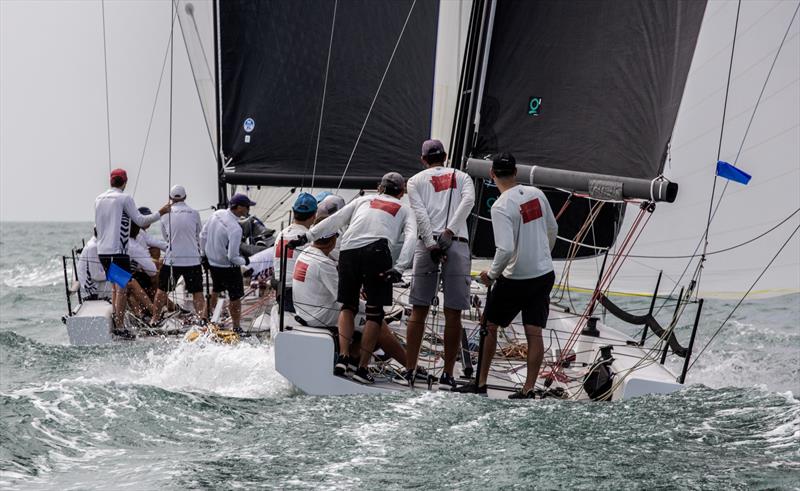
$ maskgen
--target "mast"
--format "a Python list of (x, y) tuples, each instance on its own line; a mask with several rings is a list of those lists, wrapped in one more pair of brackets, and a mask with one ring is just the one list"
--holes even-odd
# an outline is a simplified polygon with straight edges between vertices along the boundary
[(223, 178), (224, 174), (223, 170), (224, 164), (221, 150), (222, 134), (221, 117), (222, 119), (221, 98), (221, 73), (219, 49), (219, 30), (218, 5), (218, 0), (213, 0), (213, 32), (214, 54), (214, 65), (215, 69), (214, 78), (215, 96), (216, 116), (215, 120), (216, 142), (215, 154), (217, 165), (218, 209), (227, 206), (227, 188)]

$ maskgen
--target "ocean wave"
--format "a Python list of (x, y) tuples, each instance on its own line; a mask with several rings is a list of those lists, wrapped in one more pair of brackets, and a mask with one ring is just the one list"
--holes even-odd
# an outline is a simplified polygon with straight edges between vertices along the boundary
[(63, 282), (63, 266), (60, 260), (52, 258), (47, 261), (33, 264), (18, 264), (9, 269), (9, 268), (0, 269), (0, 281), (4, 286), (12, 288), (31, 288), (57, 285)]

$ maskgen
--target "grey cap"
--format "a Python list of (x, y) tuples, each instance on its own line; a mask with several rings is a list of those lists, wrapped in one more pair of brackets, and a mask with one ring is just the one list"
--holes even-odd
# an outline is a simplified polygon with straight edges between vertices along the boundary
[(336, 195), (330, 194), (319, 203), (317, 213), (318, 216), (324, 216), (326, 217), (332, 215), (338, 211), (345, 206), (346, 202), (342, 197)]
[(396, 172), (390, 172), (385, 174), (382, 178), (380, 185), (386, 187), (394, 188), (398, 190), (404, 190), (405, 181), (402, 175)]
[(437, 139), (429, 139), (424, 142), (422, 146), (422, 151), (421, 155), (424, 157), (431, 156), (441, 155), (446, 153), (443, 145), (441, 141)]

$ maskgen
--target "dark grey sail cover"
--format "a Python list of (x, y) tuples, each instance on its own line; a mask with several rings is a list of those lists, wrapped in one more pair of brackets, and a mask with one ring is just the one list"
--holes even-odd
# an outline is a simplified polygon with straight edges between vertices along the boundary
[(673, 129), (706, 5), (705, 0), (497, 0), (478, 136), (472, 155), (478, 156), (499, 151), (513, 152), (518, 162), (572, 170), (650, 179), (660, 174), (664, 163), (665, 151)]
[[(334, 0), (220, 0), (218, 6), (220, 46), (222, 151), (236, 172), (225, 172), (224, 180), (231, 183), (269, 185), (310, 185), (334, 9)], [(315, 182), (317, 186), (337, 186), (402, 30), (403, 35), (346, 174), (344, 187), (374, 186), (382, 174), (393, 169), (408, 177), (419, 170), (420, 144), (430, 135), (438, 10), (437, 1), (409, 0), (338, 0)], [(412, 3), (414, 8), (403, 31)]]

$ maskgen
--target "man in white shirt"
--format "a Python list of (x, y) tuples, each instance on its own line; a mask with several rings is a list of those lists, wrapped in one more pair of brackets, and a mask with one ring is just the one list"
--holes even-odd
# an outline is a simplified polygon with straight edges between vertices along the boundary
[(549, 313), (549, 297), (555, 278), (551, 256), (551, 250), (555, 244), (558, 227), (556, 220), (545, 194), (536, 187), (519, 185), (515, 182), (516, 170), (515, 160), (512, 154), (504, 153), (494, 156), (491, 174), (501, 194), (491, 208), (491, 213), (496, 252), (490, 269), (481, 272), (481, 281), (489, 287), (494, 282), (484, 313), (488, 333), (485, 337), (478, 382), (459, 388), (458, 392), (485, 394), (489, 368), (496, 349), (497, 326), (507, 327), (521, 311), (528, 347), (526, 381), (521, 389), (508, 397), (513, 399), (532, 398), (544, 352), (542, 330), (546, 325)]
[(160, 321), (161, 310), (167, 302), (167, 293), (174, 290), (175, 285), (182, 276), (185, 283), (186, 291), (192, 295), (194, 309), (196, 314), (201, 317), (205, 317), (205, 303), (202, 292), (203, 284), (199, 238), (202, 227), (200, 217), (198, 212), (186, 204), (186, 192), (183, 186), (175, 185), (170, 191), (170, 197), (173, 203), (170, 216), (161, 222), (161, 232), (167, 244), (167, 249), (163, 265), (159, 273), (158, 284), (158, 289), (155, 300), (155, 314), (152, 320), (153, 326)]
[(408, 180), (408, 198), (417, 220), (419, 239), (415, 251), (412, 281), (409, 297), (413, 309), (408, 323), (406, 371), (394, 380), (408, 386), (413, 380), (427, 315), (431, 304), (438, 295), (439, 281), (443, 284), (445, 325), (444, 340), (444, 368), (439, 381), (439, 390), (453, 390), (456, 386), (453, 371), (459, 348), (462, 327), (461, 311), (470, 308), (471, 258), (468, 241), (467, 219), (475, 201), (475, 191), (472, 179), (464, 172), (443, 166), (447, 157), (443, 144), (438, 140), (428, 140), (423, 143), (421, 161), (426, 168)]
[[(337, 301), (338, 285), (338, 277), (337, 264), (331, 255), (336, 246), (338, 233), (334, 233), (332, 236), (319, 238), (298, 255), (293, 275), (294, 282), (293, 293), (296, 312), (295, 318), (304, 325), (312, 327), (325, 328), (335, 332), (341, 306)], [(377, 347), (399, 362), (405, 364), (405, 351), (387, 326), (383, 321), (377, 341)], [(363, 332), (363, 324), (354, 331), (352, 342), (359, 343)], [(359, 312), (359, 317), (363, 320), (363, 314)]]
[[(114, 169), (110, 176), (110, 182), (111, 188), (97, 197), (95, 203), (95, 224), (97, 232), (97, 250), (99, 259), (107, 275), (111, 263), (116, 264), (120, 268), (131, 274), (130, 258), (128, 254), (128, 243), (130, 239), (131, 222), (141, 226), (146, 226), (158, 220), (163, 215), (169, 213), (170, 207), (169, 203), (165, 205), (156, 213), (146, 216), (139, 213), (132, 197), (123, 193), (127, 183), (127, 173), (122, 169)], [(124, 329), (124, 316), (127, 303), (127, 297), (124, 289), (114, 285), (114, 312), (115, 330), (118, 334), (126, 336), (131, 335)]]
[[(401, 281), (403, 271), (411, 265), (417, 233), (416, 221), (412, 211), (400, 201), (405, 191), (404, 177), (393, 171), (383, 176), (379, 188), (379, 194), (357, 198), (333, 215), (311, 228), (308, 232), (289, 243), (287, 247), (295, 247), (338, 232), (344, 227), (349, 226), (343, 235), (338, 270), (340, 274), (336, 300), (342, 304), (338, 323), (340, 342), (340, 352), (334, 372), (339, 375), (345, 374), (348, 363), (353, 363), (350, 345), (354, 329), (354, 316), (357, 312), (362, 286), (366, 297), (366, 318), (359, 364), (353, 379), (366, 384), (375, 382), (366, 367), (374, 349), (384, 315), (383, 307), (393, 303), (393, 283)], [(396, 263), (391, 252), (402, 244)]]
[[(292, 301), (293, 274), (296, 258), (305, 246), (298, 247), (297, 250), (286, 248), (286, 244), (293, 239), (306, 233), (315, 220), (317, 211), (317, 199), (309, 193), (304, 192), (299, 194), (292, 208), (293, 219), (292, 223), (281, 231), (276, 238), (274, 260), (274, 277), (280, 281), (281, 275), (281, 259), (286, 251), (286, 270), (283, 303), (284, 311), (294, 313), (295, 311)], [(280, 294), (280, 288), (277, 293)]]
[(94, 235), (85, 245), (80, 254), (77, 265), (77, 274), (83, 300), (111, 299), (112, 288), (110, 283), (106, 280), (105, 271), (100, 263), (97, 253), (97, 241)]
[(207, 313), (214, 309), (218, 294), (226, 290), (229, 296), (229, 309), (234, 331), (240, 332), (241, 306), (241, 299), (244, 295), (244, 288), (241, 267), (249, 264), (249, 259), (240, 255), (240, 248), (242, 237), (242, 231), (238, 218), (249, 216), (250, 207), (256, 205), (246, 195), (237, 193), (229, 200), (229, 208), (216, 211), (210, 218), (200, 232), (200, 247), (205, 253), (209, 266), (213, 287), (211, 299)]

